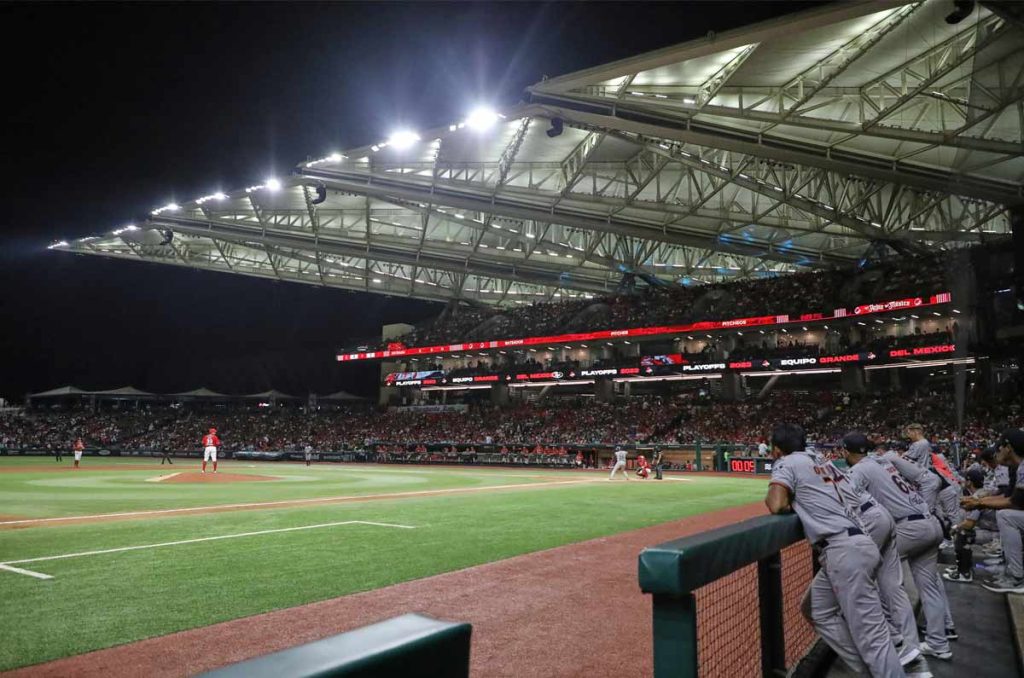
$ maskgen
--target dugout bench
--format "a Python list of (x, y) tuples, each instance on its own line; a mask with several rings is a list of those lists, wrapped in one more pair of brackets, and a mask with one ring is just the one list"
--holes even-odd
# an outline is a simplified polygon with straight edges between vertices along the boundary
[(412, 678), (469, 678), (470, 643), (472, 627), (469, 623), (446, 622), (414, 614), (407, 614), (372, 625), (202, 674), (209, 678), (378, 678), (396, 676)]

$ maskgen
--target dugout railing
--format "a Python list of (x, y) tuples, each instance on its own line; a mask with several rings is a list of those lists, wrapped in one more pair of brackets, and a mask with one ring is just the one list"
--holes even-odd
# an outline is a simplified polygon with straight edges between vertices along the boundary
[(763, 516), (644, 549), (639, 556), (639, 581), (642, 591), (653, 596), (653, 632), (654, 674), (656, 678), (708, 678), (746, 676), (783, 676), (813, 647), (816, 637), (808, 621), (800, 613), (801, 599), (814, 574), (813, 556), (797, 517), (791, 516)]

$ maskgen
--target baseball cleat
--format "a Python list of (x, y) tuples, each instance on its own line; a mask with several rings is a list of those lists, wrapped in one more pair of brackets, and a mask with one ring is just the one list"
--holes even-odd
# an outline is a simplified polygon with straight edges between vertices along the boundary
[(900, 654), (900, 664), (905, 667), (921, 657), (921, 650), (917, 647), (910, 647)]
[(1024, 578), (1017, 578), (1004, 575), (993, 580), (983, 585), (986, 590), (998, 593), (1010, 593), (1019, 594), (1024, 593)]
[(969, 572), (965, 573), (960, 573), (957, 571), (951, 572), (944, 572), (942, 576), (947, 581), (958, 583), (973, 583), (973, 573)]
[(944, 660), (948, 660), (952, 659), (953, 654), (951, 650), (938, 650), (928, 645), (926, 641), (922, 641), (919, 647), (922, 654)]

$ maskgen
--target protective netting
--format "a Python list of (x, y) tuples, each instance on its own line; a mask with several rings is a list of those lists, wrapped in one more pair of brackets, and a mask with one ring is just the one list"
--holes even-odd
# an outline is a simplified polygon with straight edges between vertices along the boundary
[[(730, 678), (761, 675), (761, 637), (757, 566), (752, 564), (696, 590), (699, 676), (703, 678)], [(785, 654), (787, 667), (794, 665), (809, 649), (815, 637), (813, 629), (800, 612), (801, 600), (813, 576), (813, 570), (810, 547), (804, 540), (782, 550), (783, 602), (786, 647)]]
[(800, 604), (814, 575), (811, 548), (807, 541), (803, 540), (782, 550), (781, 555), (782, 562), (783, 608), (785, 635), (785, 655), (787, 668), (793, 666), (810, 648), (816, 637), (812, 626), (800, 611)]

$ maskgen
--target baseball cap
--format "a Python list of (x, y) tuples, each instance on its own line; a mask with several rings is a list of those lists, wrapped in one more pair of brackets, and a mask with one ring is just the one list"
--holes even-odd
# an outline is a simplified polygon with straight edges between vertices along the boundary
[(212, 434), (216, 433), (216, 429), (211, 427), (209, 430), (209, 433)]
[(842, 438), (842, 447), (855, 454), (863, 454), (876, 447), (863, 433), (857, 432), (851, 432)]
[(1024, 430), (1018, 429), (1007, 429), (1002, 435), (999, 441), (999, 446), (1009, 446), (1019, 455), (1024, 455)]
[(988, 462), (992, 462), (995, 460), (997, 452), (997, 447), (991, 446), (983, 450), (978, 456), (979, 460)]
[(985, 474), (979, 469), (972, 469), (965, 474), (965, 478), (973, 485), (976, 487), (981, 487), (984, 483)]

